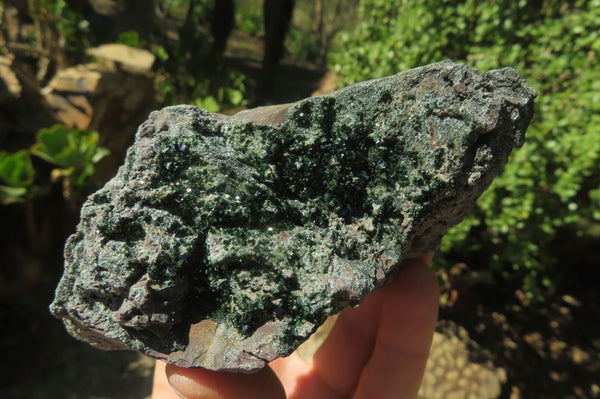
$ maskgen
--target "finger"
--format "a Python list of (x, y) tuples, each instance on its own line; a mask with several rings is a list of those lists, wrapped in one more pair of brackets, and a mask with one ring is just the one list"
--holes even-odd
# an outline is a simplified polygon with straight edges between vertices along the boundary
[[(354, 392), (364, 367), (372, 354), (379, 321), (379, 312), (381, 307), (382, 289), (366, 297), (361, 305), (355, 308), (349, 308), (341, 312), (335, 325), (328, 336), (310, 362), (305, 362), (298, 356), (293, 356), (273, 362), (272, 366), (283, 383), (289, 398), (341, 398), (348, 397)], [(432, 256), (423, 257), (423, 262), (429, 263)]]
[(347, 395), (342, 395), (330, 386), (315, 372), (312, 360), (306, 361), (300, 357), (299, 353), (295, 352), (293, 354), (285, 358), (275, 360), (271, 365), (284, 386), (286, 393), (288, 399), (330, 399), (347, 398)]
[(394, 280), (382, 289), (382, 304), (376, 341), (373, 352), (361, 376), (354, 398), (416, 398), (419, 390), (430, 348), (438, 312), (439, 291), (435, 274), (428, 266), (431, 256), (409, 261), (402, 266)]
[(381, 305), (381, 293), (378, 291), (368, 296), (361, 305), (355, 308), (349, 308), (341, 312), (331, 332), (313, 358), (314, 366), (314, 377), (318, 377), (338, 393), (347, 396), (354, 391), (365, 364), (368, 360), (373, 350), (379, 317), (379, 312)]
[(178, 399), (180, 398), (172, 389), (168, 381), (165, 370), (166, 366), (165, 362), (157, 360), (155, 364), (153, 383), (152, 395), (152, 399)]
[[(354, 389), (364, 363), (368, 360), (375, 336), (374, 331), (363, 332), (364, 326), (372, 326), (375, 331), (377, 323), (361, 323), (357, 315), (365, 313), (369, 307), (364, 302), (360, 313), (355, 309), (347, 309), (340, 314), (333, 328), (319, 349), (312, 358), (306, 361), (296, 352), (288, 357), (275, 360), (270, 364), (284, 386), (288, 399), (329, 399), (348, 398)], [(359, 328), (360, 332), (351, 332), (355, 328)]]
[(285, 390), (287, 398), (293, 398), (298, 386), (298, 382), (305, 380), (312, 372), (313, 366), (311, 361), (306, 361), (295, 351), (290, 356), (283, 358), (278, 358), (268, 364), (275, 373), (282, 384)]
[(182, 368), (168, 364), (166, 368), (167, 377), (172, 389), (185, 399), (251, 399), (255, 398), (266, 399), (285, 399), (285, 393), (281, 384), (270, 367), (266, 367), (255, 374), (243, 374), (224, 372), (217, 372), (200, 368)]

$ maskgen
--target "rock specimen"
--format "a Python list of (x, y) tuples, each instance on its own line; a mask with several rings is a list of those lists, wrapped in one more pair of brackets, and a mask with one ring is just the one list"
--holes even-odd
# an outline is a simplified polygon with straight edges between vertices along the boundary
[(81, 212), (81, 222), (65, 247), (65, 270), (50, 311), (63, 320), (71, 334), (102, 349), (133, 349), (181, 366), (250, 372), (260, 369), (271, 359), (289, 354), (314, 331), (327, 316), (359, 302), (392, 277), (403, 259), (434, 251), (448, 228), (462, 220), (505, 163), (513, 147), (520, 146), (533, 112), (534, 92), (513, 69), (492, 70), (483, 76), (463, 65), (444, 62), (348, 87), (336, 92), (290, 104), (245, 111), (231, 117), (209, 113), (192, 106), (173, 106), (153, 113), (137, 132), (136, 139), (116, 177), (88, 199)]

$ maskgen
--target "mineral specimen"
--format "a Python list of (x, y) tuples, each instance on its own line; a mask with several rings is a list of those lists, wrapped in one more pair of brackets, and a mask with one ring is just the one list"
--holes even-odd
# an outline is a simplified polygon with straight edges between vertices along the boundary
[(292, 353), (329, 315), (356, 304), (392, 277), (404, 259), (435, 250), (448, 228), (462, 220), (505, 163), (512, 149), (521, 145), (533, 112), (534, 92), (513, 69), (492, 70), (483, 76), (463, 65), (444, 61), (389, 77), (361, 83), (333, 93), (290, 104), (255, 109), (230, 116), (212, 114), (192, 106), (173, 106), (153, 113), (139, 128), (135, 141), (117, 175), (84, 203), (77, 232), (68, 239), (65, 250), (65, 271), (50, 309), (74, 336), (103, 349), (133, 349), (180, 366), (247, 372), (257, 371), (274, 358)]

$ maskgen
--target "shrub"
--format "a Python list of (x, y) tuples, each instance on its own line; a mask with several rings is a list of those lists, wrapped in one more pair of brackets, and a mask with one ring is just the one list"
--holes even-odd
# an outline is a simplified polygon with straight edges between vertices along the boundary
[(219, 53), (213, 46), (207, 28), (214, 5), (214, 1), (208, 0), (200, 0), (193, 3), (193, 7), (188, 9), (189, 4), (181, 1), (176, 2), (177, 7), (170, 7), (179, 18), (181, 24), (178, 29), (178, 41), (167, 48), (155, 45), (152, 50), (159, 60), (157, 64), (158, 79), (157, 86), (160, 93), (162, 105), (171, 105), (179, 103), (186, 103), (193, 104), (206, 109), (211, 112), (216, 112), (243, 107), (249, 103), (253, 82), (240, 72), (233, 69), (226, 64), (223, 54)]
[(236, 25), (240, 30), (248, 33), (252, 36), (258, 36), (263, 30), (263, 18), (262, 13), (255, 9), (250, 10), (244, 9), (240, 9), (239, 6), (236, 10)]
[(83, 186), (88, 177), (92, 176), (95, 170), (94, 165), (107, 155), (109, 154), (109, 150), (97, 146), (100, 135), (96, 132), (80, 129), (75, 129), (67, 127), (63, 125), (56, 125), (50, 128), (41, 129), (37, 134), (37, 140), (30, 150), (33, 154), (58, 167), (53, 171), (53, 175), (70, 180), (77, 186)]
[(361, 22), (355, 31), (341, 36), (339, 45), (330, 58), (331, 67), (338, 72), (345, 84), (396, 73), (402, 70), (448, 58), (464, 62), (482, 71), (505, 66), (515, 67), (540, 94), (536, 102), (536, 115), (528, 131), (527, 141), (522, 149), (515, 151), (504, 171), (480, 199), (471, 215), (445, 237), (436, 260), (438, 267), (446, 267), (458, 261), (467, 261), (471, 266), (492, 271), (506, 282), (520, 284), (529, 298), (542, 299), (557, 282), (553, 244), (560, 228), (573, 227), (580, 235), (585, 233), (579, 226), (592, 224), (600, 220), (600, 81), (596, 72), (600, 66), (600, 1), (568, 1), (544, 0), (535, 2), (502, 0), (483, 2), (475, 0), (406, 0), (400, 3), (383, 0), (362, 0), (360, 10)]

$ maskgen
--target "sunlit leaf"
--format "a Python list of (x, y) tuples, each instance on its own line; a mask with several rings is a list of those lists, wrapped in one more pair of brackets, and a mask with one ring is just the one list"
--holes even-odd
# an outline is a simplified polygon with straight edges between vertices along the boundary
[(27, 189), (23, 187), (13, 187), (0, 185), (0, 203), (3, 205), (9, 205), (9, 204), (22, 202), (24, 201), (24, 197), (27, 193)]
[(32, 185), (35, 175), (35, 171), (33, 167), (29, 153), (25, 149), (11, 154), (4, 152), (0, 152), (0, 180), (6, 184), (13, 187), (26, 187)]

